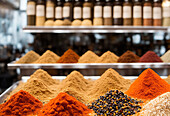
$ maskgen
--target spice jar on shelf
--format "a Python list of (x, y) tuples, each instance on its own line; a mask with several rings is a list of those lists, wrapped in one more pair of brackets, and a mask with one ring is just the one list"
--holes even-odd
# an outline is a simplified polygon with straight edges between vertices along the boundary
[(123, 7), (123, 25), (128, 26), (132, 25), (132, 1), (130, 0), (124, 0)]
[(103, 20), (104, 24), (105, 25), (112, 25), (113, 9), (113, 1), (111, 0), (105, 0), (105, 4), (103, 8), (103, 18), (104, 22)]
[(91, 26), (92, 24), (92, 19), (93, 5), (92, 0), (85, 0), (83, 4), (83, 17), (82, 26)]
[(71, 25), (71, 22), (73, 18), (73, 5), (72, 0), (65, 0), (65, 2), (63, 6), (63, 18), (64, 20), (63, 25)]
[(27, 25), (30, 26), (34, 26), (35, 25), (36, 13), (36, 4), (35, 0), (28, 0), (27, 3)]
[(162, 5), (161, 0), (154, 0), (153, 7), (153, 26), (161, 26), (162, 24)]
[(113, 13), (113, 25), (123, 25), (123, 11), (122, 4), (122, 0), (114, 0)]
[(163, 10), (163, 26), (170, 26), (170, 0), (164, 0), (162, 4)]
[(36, 26), (44, 26), (45, 20), (45, 0), (37, 0), (36, 11)]
[(93, 25), (103, 25), (103, 15), (102, 17), (103, 11), (103, 4), (102, 0), (95, 0), (94, 8), (94, 12)]
[(150, 0), (144, 0), (143, 9), (143, 25), (146, 26), (152, 26), (153, 25), (152, 16), (152, 1)]
[(82, 22), (81, 23), (82, 17), (82, 1), (80, 0), (75, 0), (73, 10), (73, 17), (74, 21), (72, 22), (72, 26), (80, 26)]
[(53, 0), (46, 0), (46, 20), (54, 20), (54, 10), (55, 4)]
[(136, 26), (142, 26), (143, 21), (142, 20), (142, 13), (143, 15), (142, 8), (142, 0), (134, 0), (133, 3), (133, 25)]
[(55, 19), (54, 26), (62, 26), (63, 24), (63, 20), (62, 22), (63, 16), (63, 11), (62, 7), (63, 9), (63, 4), (62, 0), (56, 0), (55, 7)]

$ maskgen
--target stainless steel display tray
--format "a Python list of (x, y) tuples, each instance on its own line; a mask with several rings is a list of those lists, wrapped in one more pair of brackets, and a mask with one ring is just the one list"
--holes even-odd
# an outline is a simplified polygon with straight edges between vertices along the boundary
[(23, 69), (37, 69), (41, 68), (46, 69), (106, 69), (110, 68), (119, 69), (143, 69), (147, 68), (162, 69), (170, 69), (170, 63), (70, 63), (64, 64), (64, 63), (48, 64), (16, 64), (13, 62), (11, 63), (9, 63), (8, 66), (9, 69), (14, 69), (18, 68)]

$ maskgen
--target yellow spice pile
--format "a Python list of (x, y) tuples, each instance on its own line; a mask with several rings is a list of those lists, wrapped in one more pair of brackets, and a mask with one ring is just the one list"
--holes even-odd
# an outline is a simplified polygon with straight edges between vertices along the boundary
[(113, 53), (109, 51), (106, 52), (101, 56), (100, 57), (96, 62), (97, 63), (116, 63), (118, 61), (119, 57)]
[(165, 80), (169, 85), (170, 83), (170, 74)]
[(89, 50), (90, 51), (88, 51), (79, 58), (78, 63), (95, 63), (96, 61), (97, 59), (98, 61), (99, 56), (97, 55), (93, 52)]
[(38, 58), (39, 60), (40, 55), (33, 51), (30, 51), (21, 58), (17, 61), (16, 60), (16, 64), (30, 63), (32, 63), (36, 61)]

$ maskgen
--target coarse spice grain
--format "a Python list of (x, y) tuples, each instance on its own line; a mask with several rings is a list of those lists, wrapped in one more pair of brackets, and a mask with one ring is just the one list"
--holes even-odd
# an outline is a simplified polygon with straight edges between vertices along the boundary
[(49, 50), (47, 50), (38, 60), (33, 63), (57, 63), (57, 61), (58, 61), (60, 57), (56, 54), (53, 52)]
[(117, 59), (118, 61), (119, 57), (113, 53), (109, 51), (105, 52), (102, 56), (100, 56), (96, 62), (97, 63), (117, 63)]
[(97, 59), (98, 61), (99, 56), (97, 55), (93, 52), (89, 50), (89, 51), (86, 52), (86, 53), (82, 55), (78, 61), (78, 63), (95, 63), (96, 61)]
[(139, 62), (163, 62), (159, 56), (154, 52), (153, 51), (149, 51), (145, 53), (139, 60)]
[(38, 116), (87, 116), (93, 111), (89, 109), (87, 109), (89, 108), (82, 103), (77, 100), (73, 97), (67, 94), (68, 93), (59, 93), (56, 98), (52, 99), (49, 103), (45, 104), (43, 108), (38, 114)]
[(138, 104), (143, 102), (142, 101), (138, 101), (129, 97), (122, 92), (117, 90), (111, 90), (108, 92), (103, 96), (101, 96), (90, 105), (89, 108), (94, 110), (94, 111), (97, 115), (98, 116), (128, 116), (138, 113), (136, 112), (140, 112), (141, 106)]
[(39, 59), (40, 55), (33, 51), (30, 51), (22, 57), (17, 61), (16, 60), (16, 64), (30, 63), (32, 63)]
[(92, 99), (90, 99), (90, 102), (96, 99), (100, 96), (105, 94), (107, 92), (113, 89), (117, 89), (122, 91), (126, 91), (130, 85), (131, 83), (131, 81), (123, 78), (119, 73), (112, 69), (108, 69), (98, 80), (96, 80), (90, 89), (88, 95), (91, 96)]
[(127, 51), (122, 55), (119, 57), (118, 62), (121, 63), (134, 63), (139, 61), (140, 57), (135, 54), (132, 52), (128, 50), (129, 51)]
[(140, 111), (139, 116), (169, 116), (170, 114), (170, 92), (166, 92), (168, 93), (165, 93), (159, 96), (152, 100), (143, 107), (141, 113)]
[(170, 92), (170, 85), (164, 80), (156, 73), (151, 69), (149, 69), (151, 68), (147, 69), (141, 73), (137, 79), (132, 83), (129, 89), (124, 93), (134, 98), (142, 99), (146, 100), (150, 100), (155, 98), (160, 95), (167, 92)]
[(60, 58), (57, 62), (58, 63), (77, 63), (79, 58), (79, 55), (72, 50), (70, 49), (68, 49)]
[(41, 102), (37, 99), (32, 96), (27, 92), (22, 90), (20, 90), (20, 91), (10, 97), (10, 99), (3, 104), (0, 105), (0, 116), (21, 116), (34, 115), (32, 114), (36, 115), (37, 113), (43, 106), (42, 102)]
[(166, 63), (170, 62), (170, 50), (168, 50), (161, 58), (163, 62), (168, 62)]

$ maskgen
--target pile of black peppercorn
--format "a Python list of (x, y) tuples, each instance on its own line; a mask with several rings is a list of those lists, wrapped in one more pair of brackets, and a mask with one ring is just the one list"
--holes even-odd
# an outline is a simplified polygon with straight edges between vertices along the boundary
[(97, 115), (98, 116), (128, 116), (138, 113), (136, 112), (140, 112), (141, 106), (138, 104), (143, 102), (142, 101), (138, 101), (129, 97), (122, 92), (117, 90), (112, 90), (110, 91), (103, 96), (100, 96), (100, 98), (96, 100), (90, 105), (89, 104), (89, 108), (94, 110), (94, 111)]

